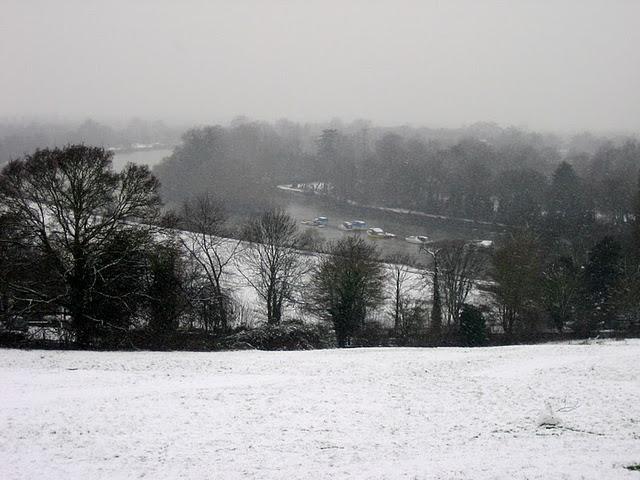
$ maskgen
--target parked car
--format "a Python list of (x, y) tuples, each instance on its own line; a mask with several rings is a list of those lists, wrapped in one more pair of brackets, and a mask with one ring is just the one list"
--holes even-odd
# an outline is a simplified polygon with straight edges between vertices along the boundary
[(376, 227), (368, 229), (367, 233), (369, 237), (376, 239), (386, 239), (395, 238), (396, 236), (397, 235), (387, 232), (385, 232), (382, 228)]
[(405, 238), (405, 242), (406, 241), (410, 243), (421, 245), (426, 243), (429, 241), (429, 237), (425, 236), (421, 236), (420, 235), (416, 236), (410, 236)]

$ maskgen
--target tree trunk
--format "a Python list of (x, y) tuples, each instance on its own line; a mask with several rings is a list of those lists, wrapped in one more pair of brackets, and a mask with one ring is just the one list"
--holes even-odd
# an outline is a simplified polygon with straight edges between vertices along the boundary
[(396, 334), (397, 335), (398, 335), (400, 328), (400, 290), (399, 286), (396, 287), (395, 304), (394, 326), (394, 330)]
[(76, 335), (76, 342), (81, 346), (88, 346), (91, 340), (90, 327), (90, 323), (86, 315), (86, 294), (87, 288), (85, 270), (86, 272), (85, 261), (82, 255), (78, 254), (76, 257), (72, 276), (69, 280), (70, 293), (69, 296), (69, 310), (72, 318), (72, 322)]

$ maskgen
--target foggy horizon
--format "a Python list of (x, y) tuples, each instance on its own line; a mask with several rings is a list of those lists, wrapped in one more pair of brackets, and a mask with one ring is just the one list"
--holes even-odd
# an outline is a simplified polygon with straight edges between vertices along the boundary
[(285, 119), (306, 123), (366, 119), (383, 126), (406, 125), (453, 129), (481, 121), (545, 131), (580, 132), (640, 132), (640, 62), (634, 49), (640, 44), (640, 31), (636, 27), (640, 4), (634, 2), (566, 1), (556, 3), (522, 2), (505, 6), (498, 2), (360, 2), (200, 2), (82, 2), (75, 0), (55, 4), (41, 1), (23, 2), (7, 0), (0, 24), (0, 60), (5, 74), (0, 78), (0, 118), (119, 121), (134, 117), (176, 124), (226, 123), (239, 116), (266, 121)]

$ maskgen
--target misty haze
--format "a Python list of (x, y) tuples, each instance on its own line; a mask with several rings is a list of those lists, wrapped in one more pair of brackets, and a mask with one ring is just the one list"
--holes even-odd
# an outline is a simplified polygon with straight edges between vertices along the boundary
[(640, 3), (632, 0), (486, 1), (459, 0), (187, 1), (1, 0), (0, 13), (0, 366), (4, 387), (0, 399), (0, 477), (4, 479), (58, 478), (319, 479), (634, 479), (640, 473), (640, 181)]

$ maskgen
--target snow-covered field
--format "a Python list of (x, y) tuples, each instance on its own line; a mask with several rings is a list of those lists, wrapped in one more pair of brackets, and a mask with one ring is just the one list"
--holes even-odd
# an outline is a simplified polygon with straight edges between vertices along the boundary
[[(627, 470), (623, 466), (640, 463), (640, 340), (589, 345), (554, 345), (467, 349), (365, 349), (293, 352), (162, 353), (158, 352), (77, 352), (0, 350), (0, 479), (127, 479), (131, 478), (248, 479), (355, 479), (609, 479), (640, 478), (640, 473)], [(561, 424), (555, 428), (539, 427), (539, 418), (547, 412), (548, 403)]]

